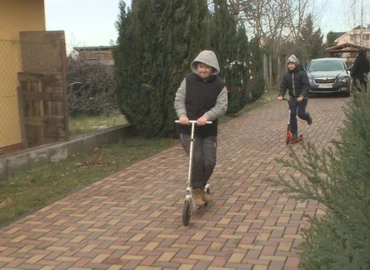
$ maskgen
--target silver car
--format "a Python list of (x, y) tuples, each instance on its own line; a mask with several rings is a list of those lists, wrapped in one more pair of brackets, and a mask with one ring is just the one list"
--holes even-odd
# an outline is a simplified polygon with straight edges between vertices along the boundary
[(307, 67), (306, 71), (309, 79), (310, 85), (310, 93), (342, 93), (349, 98), (351, 91), (351, 79), (350, 74), (344, 59), (340, 58), (319, 58), (311, 61)]

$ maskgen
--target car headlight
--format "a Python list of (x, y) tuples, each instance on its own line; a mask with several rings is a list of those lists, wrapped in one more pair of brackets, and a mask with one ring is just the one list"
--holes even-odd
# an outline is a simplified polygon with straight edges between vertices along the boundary
[(343, 82), (344, 83), (348, 81), (348, 77), (340, 77), (342, 78), (338, 78), (338, 82)]
[(309, 78), (309, 82), (310, 84), (314, 84), (314, 79), (313, 78)]

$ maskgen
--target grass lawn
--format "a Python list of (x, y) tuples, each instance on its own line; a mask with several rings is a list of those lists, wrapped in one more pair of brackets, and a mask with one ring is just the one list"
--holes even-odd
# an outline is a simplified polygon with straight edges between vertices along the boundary
[(103, 115), (96, 116), (90, 117), (92, 116), (86, 116), (82, 115), (74, 117), (69, 117), (68, 121), (69, 125), (70, 132), (72, 136), (86, 133), (98, 130), (101, 130), (110, 127), (122, 125), (127, 124), (126, 118), (118, 112), (109, 116)]
[[(63, 160), (55, 164), (48, 164), (29, 170), (17, 173), (14, 177), (4, 181), (0, 181), (0, 226), (3, 226), (19, 218), (45, 206), (67, 195), (91, 184), (117, 171), (125, 168), (177, 144), (179, 140), (171, 139), (151, 139), (136, 138), (124, 140), (121, 144), (108, 145), (80, 155)], [(236, 117), (241, 114), (259, 107), (264, 104), (274, 100), (277, 96), (276, 92), (270, 92), (263, 95), (261, 99), (252, 104), (248, 104), (239, 115), (231, 116), (225, 116), (220, 119), (221, 124), (226, 122)], [(91, 127), (91, 123), (86, 125), (86, 129), (80, 128), (77, 132), (86, 132)], [(85, 125), (76, 123), (69, 122), (77, 127)], [(82, 122), (89, 123), (89, 119), (82, 119)], [(106, 125), (108, 122), (101, 122)]]

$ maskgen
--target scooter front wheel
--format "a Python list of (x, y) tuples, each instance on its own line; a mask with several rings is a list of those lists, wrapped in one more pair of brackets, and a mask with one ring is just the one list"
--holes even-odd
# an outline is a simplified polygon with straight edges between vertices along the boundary
[(183, 224), (184, 226), (188, 226), (190, 220), (191, 212), (191, 201), (187, 199), (184, 201), (182, 217)]

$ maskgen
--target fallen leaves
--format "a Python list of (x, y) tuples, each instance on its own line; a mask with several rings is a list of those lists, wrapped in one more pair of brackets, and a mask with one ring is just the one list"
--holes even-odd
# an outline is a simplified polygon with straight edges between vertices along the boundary
[(92, 160), (94, 161), (80, 162), (76, 163), (75, 165), (80, 168), (80, 167), (97, 166), (109, 165), (111, 163), (107, 162), (104, 162), (100, 160)]
[(7, 199), (0, 203), (0, 209), (3, 208), (8, 207), (6, 206), (14, 205), (15, 203), (12, 199), (8, 197)]
[(25, 178), (25, 182), (28, 184), (31, 184), (36, 182), (32, 177), (28, 176)]
[(97, 167), (105, 165), (110, 165), (110, 163), (109, 162), (105, 162), (103, 161), (104, 157), (104, 147), (97, 147), (99, 148), (95, 148), (93, 151), (97, 153), (98, 157), (94, 160), (82, 162), (77, 162), (75, 165), (80, 168), (83, 167), (87, 167), (92, 166)]

